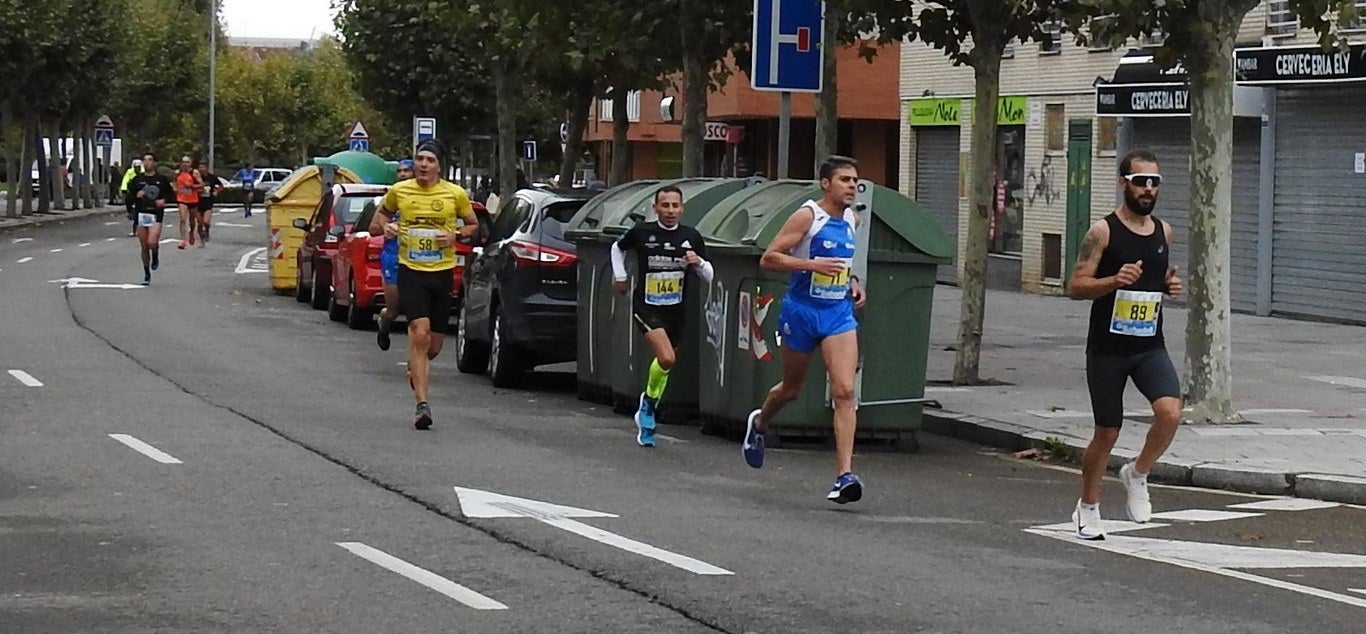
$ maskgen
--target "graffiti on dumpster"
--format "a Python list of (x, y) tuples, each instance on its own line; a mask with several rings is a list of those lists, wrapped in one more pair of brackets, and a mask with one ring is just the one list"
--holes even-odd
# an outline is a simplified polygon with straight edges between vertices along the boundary
[(752, 307), (751, 300), (751, 293), (743, 291), (739, 293), (738, 312), (737, 343), (737, 347), (742, 350), (750, 350), (750, 335)]
[[(710, 287), (704, 313), (707, 332), (706, 342), (711, 345), (717, 357), (717, 368), (724, 368), (725, 352), (725, 337), (727, 306), (725, 288), (719, 279)], [(718, 385), (724, 388), (724, 381), (725, 371), (718, 372)]]
[(772, 295), (763, 295), (755, 298), (753, 306), (753, 316), (750, 322), (751, 337), (753, 341), (752, 352), (755, 358), (760, 361), (771, 361), (774, 357), (764, 339), (763, 328), (763, 323), (772, 305), (774, 299)]

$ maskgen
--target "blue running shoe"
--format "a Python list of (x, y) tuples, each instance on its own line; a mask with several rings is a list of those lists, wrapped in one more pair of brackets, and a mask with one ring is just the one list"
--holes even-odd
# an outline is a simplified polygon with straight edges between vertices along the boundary
[(862, 484), (859, 478), (854, 474), (850, 472), (842, 474), (838, 477), (833, 488), (827, 495), (827, 499), (839, 504), (843, 504), (860, 501), (862, 494)]
[(640, 405), (634, 417), (638, 430), (637, 443), (643, 447), (653, 447), (655, 434), (655, 413), (657, 406), (657, 400), (647, 397), (643, 392), (640, 397)]
[(756, 423), (761, 410), (756, 409), (749, 415), (742, 449), (745, 460), (749, 466), (757, 469), (763, 467), (765, 448), (765, 440), (763, 432), (757, 430)]

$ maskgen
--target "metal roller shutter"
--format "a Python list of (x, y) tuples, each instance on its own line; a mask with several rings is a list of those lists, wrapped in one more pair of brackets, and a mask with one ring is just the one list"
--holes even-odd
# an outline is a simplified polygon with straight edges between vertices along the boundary
[(1362, 88), (1310, 88), (1277, 92), (1277, 136), (1273, 256), (1272, 310), (1277, 312), (1366, 323), (1366, 223), (1366, 175), (1354, 173), (1355, 153), (1366, 151), (1366, 109), (1360, 104), (1366, 93)]
[[(916, 127), (916, 201), (934, 216), (946, 232), (957, 242), (959, 210), (959, 175), (960, 127)], [(938, 270), (939, 282), (957, 283), (957, 252), (950, 264), (940, 266)]]
[[(1232, 232), (1230, 249), (1231, 303), (1234, 311), (1251, 312), (1256, 309), (1256, 292), (1260, 159), (1260, 130), (1258, 120), (1240, 119), (1235, 121), (1234, 135)], [(1183, 277), (1188, 277), (1190, 177), (1190, 141), (1189, 120), (1183, 119), (1147, 119), (1138, 121), (1135, 138), (1136, 147), (1148, 148), (1158, 156), (1163, 177), (1163, 182), (1155, 215), (1173, 226), (1171, 263), (1179, 267)]]

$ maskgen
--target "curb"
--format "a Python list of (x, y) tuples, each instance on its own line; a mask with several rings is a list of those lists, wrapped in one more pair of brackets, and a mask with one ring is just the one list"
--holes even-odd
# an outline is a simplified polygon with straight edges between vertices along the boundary
[[(1294, 496), (1341, 503), (1366, 505), (1366, 478), (1342, 475), (1287, 471), (1224, 463), (1210, 463), (1163, 459), (1156, 464), (1150, 475), (1152, 481), (1166, 484), (1258, 494)], [(925, 409), (922, 431), (1015, 452), (1036, 448), (1045, 448), (1060, 441), (1079, 453), (1085, 450), (1090, 439), (1045, 432), (1022, 425), (943, 410)], [(1116, 449), (1111, 456), (1108, 468), (1113, 473), (1134, 457), (1132, 452)]]
[(21, 229), (33, 228), (53, 223), (81, 220), (101, 216), (126, 213), (125, 208), (105, 205), (92, 209), (60, 211), (50, 215), (32, 215), (14, 219), (0, 215), (0, 233)]

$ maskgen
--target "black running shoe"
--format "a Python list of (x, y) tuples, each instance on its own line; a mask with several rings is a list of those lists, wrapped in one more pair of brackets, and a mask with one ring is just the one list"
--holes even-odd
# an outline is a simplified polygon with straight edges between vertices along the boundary
[(152, 271), (158, 270), (159, 266), (159, 250), (152, 250), (151, 255), (151, 262), (150, 267)]
[(431, 408), (427, 402), (423, 402), (418, 404), (416, 408), (414, 425), (417, 430), (429, 430), (432, 424)]
[(390, 327), (390, 322), (381, 319), (378, 324), (377, 341), (379, 348), (383, 351), (387, 351), (391, 348)]

